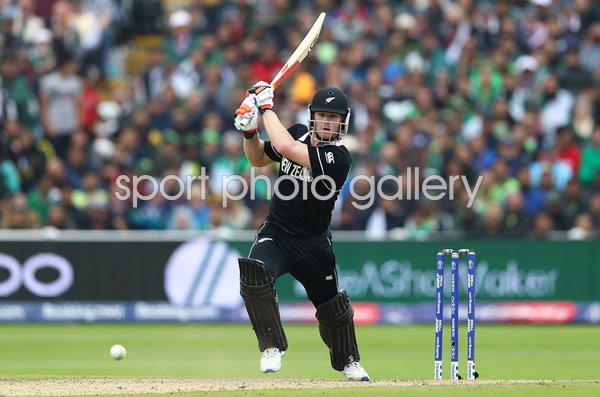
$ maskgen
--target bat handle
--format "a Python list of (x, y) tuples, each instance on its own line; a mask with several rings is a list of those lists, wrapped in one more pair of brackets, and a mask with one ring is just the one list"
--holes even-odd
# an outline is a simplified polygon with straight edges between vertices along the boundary
[[(256, 94), (257, 89), (265, 87), (266, 86), (255, 87), (257, 86), (250, 88), (248, 91), (249, 94)], [(274, 91), (279, 85), (281, 80), (277, 80), (279, 81), (271, 82), (270, 85)]]

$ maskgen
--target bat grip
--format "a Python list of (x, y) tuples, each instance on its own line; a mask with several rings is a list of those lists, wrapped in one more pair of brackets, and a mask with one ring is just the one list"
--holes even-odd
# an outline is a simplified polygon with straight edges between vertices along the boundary
[[(256, 94), (258, 90), (263, 91), (261, 90), (267, 86), (255, 86), (251, 88), (248, 91), (249, 94)], [(279, 82), (276, 82), (276, 85), (271, 84), (271, 86), (274, 90), (279, 84)]]

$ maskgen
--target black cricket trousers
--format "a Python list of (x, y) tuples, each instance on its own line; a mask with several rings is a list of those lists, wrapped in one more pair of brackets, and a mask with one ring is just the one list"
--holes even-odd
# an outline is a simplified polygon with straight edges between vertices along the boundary
[(258, 231), (254, 242), (250, 250), (249, 257), (264, 262), (275, 279), (284, 274), (288, 273), (301, 283), (304, 287), (310, 300), (316, 308), (323, 303), (331, 299), (338, 294), (338, 278), (336, 268), (336, 262), (330, 232), (326, 232), (317, 235), (303, 236), (297, 236), (286, 233), (274, 224), (265, 222)]

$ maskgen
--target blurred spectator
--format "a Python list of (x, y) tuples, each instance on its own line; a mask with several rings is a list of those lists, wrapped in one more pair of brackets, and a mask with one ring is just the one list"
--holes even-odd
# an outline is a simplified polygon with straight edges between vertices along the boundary
[[(171, 207), (169, 204), (161, 194), (156, 194), (153, 198), (143, 202), (136, 208), (131, 209), (128, 216), (128, 226), (132, 229), (139, 229), (143, 230), (150, 229), (154, 229), (161, 230), (166, 228), (171, 212)], [(155, 179), (154, 183), (158, 183)]]
[(223, 154), (214, 160), (210, 176), (210, 186), (212, 191), (221, 195), (225, 188), (233, 195), (239, 194), (242, 190), (240, 181), (233, 179), (226, 185), (224, 185), (225, 178), (243, 175), (250, 171), (250, 165), (246, 157), (243, 152), (243, 144), (241, 135), (234, 131), (228, 131), (221, 137)]
[(29, 47), (28, 54), (28, 60), (37, 76), (42, 76), (52, 71), (56, 65), (56, 58), (52, 44), (52, 32), (46, 28), (42, 28), (37, 31), (33, 41), (33, 45)]
[(230, 230), (229, 226), (226, 223), (226, 211), (225, 207), (221, 205), (221, 197), (215, 196), (210, 204), (210, 216), (209, 223), (207, 228), (213, 230), (222, 232)]
[(74, 227), (76, 225), (69, 224), (69, 220), (66, 212), (64, 208), (60, 205), (54, 205), (49, 209), (47, 222), (43, 226), (57, 229), (62, 230)]
[(78, 62), (82, 60), (83, 56), (81, 45), (81, 38), (78, 31), (72, 24), (73, 9), (70, 3), (65, 0), (59, 0), (54, 3), (52, 10), (51, 25), (51, 29), (53, 37), (53, 46), (60, 63), (64, 63), (64, 58), (72, 58)]
[(489, 195), (492, 200), (498, 203), (503, 203), (509, 195), (516, 193), (519, 189), (519, 182), (509, 174), (509, 170), (506, 162), (500, 158), (493, 164), (491, 177), (493, 181), (490, 187)]
[(277, 44), (271, 41), (270, 42), (264, 43), (258, 51), (260, 55), (250, 64), (252, 81), (265, 81), (270, 82), (275, 75), (281, 68), (283, 66), (283, 62), (279, 59)]
[(3, 218), (3, 227), (9, 229), (32, 229), (39, 228), (39, 219), (34, 212), (28, 210), (26, 199), (24, 195), (19, 193), (12, 197), (4, 211)]
[(228, 197), (225, 204), (226, 212), (224, 223), (226, 226), (234, 230), (245, 229), (247, 228), (251, 220), (252, 216), (250, 209), (246, 207), (242, 199), (232, 198)]
[(535, 215), (543, 210), (545, 203), (547, 192), (541, 185), (533, 186), (531, 183), (530, 170), (526, 167), (522, 167), (517, 174), (517, 180), (519, 181), (520, 191), (523, 197), (523, 211), (529, 216)]
[(54, 147), (57, 155), (61, 158), (65, 157), (71, 135), (80, 127), (80, 100), (83, 89), (81, 79), (76, 73), (77, 64), (72, 56), (68, 54), (62, 54), (59, 65), (58, 70), (44, 77), (41, 82), (40, 95), (40, 116), (46, 135)]
[[(352, 201), (350, 200), (343, 201), (343, 202), (339, 221), (335, 228), (340, 230), (353, 231), (357, 231), (363, 229), (358, 221), (357, 212), (358, 212), (356, 207), (352, 205)], [(377, 234), (377, 238), (382, 234)], [(369, 233), (367, 228), (365, 231)]]
[(533, 233), (534, 237), (544, 239), (548, 237), (554, 228), (551, 216), (543, 212), (539, 214), (534, 218), (533, 227)]
[(162, 142), (156, 155), (156, 161), (155, 166), (157, 170), (171, 169), (172, 168), (179, 169), (180, 166), (183, 160), (180, 149), (181, 147), (181, 138), (178, 133), (171, 129), (168, 129), (162, 132)]
[(192, 17), (188, 11), (182, 9), (174, 12), (169, 16), (168, 23), (170, 34), (163, 39), (163, 50), (169, 63), (177, 64), (189, 57), (194, 49), (198, 48), (199, 40), (197, 36), (193, 33), (192, 26)]
[(113, 229), (113, 225), (111, 224), (110, 213), (109, 209), (104, 205), (96, 203), (93, 203), (89, 209), (89, 229), (94, 230), (100, 230)]
[(600, 126), (596, 126), (590, 141), (586, 146), (583, 151), (579, 176), (580, 179), (583, 184), (588, 185), (592, 182), (600, 171)]
[(371, 214), (368, 219), (365, 229), (367, 236), (371, 238), (384, 238), (388, 231), (398, 228), (403, 228), (406, 221), (406, 215), (401, 202), (396, 199), (388, 199), (397, 195), (398, 188), (395, 184), (391, 184), (382, 188), (382, 193), (388, 198), (380, 197), (378, 201), (378, 206)]
[(195, 49), (191, 54), (191, 56), (181, 61), (170, 77), (170, 83), (178, 98), (187, 98), (191, 93), (199, 88), (200, 82), (202, 77), (203, 67), (205, 63), (205, 56), (202, 49)]
[(572, 240), (579, 240), (584, 239), (592, 235), (594, 231), (594, 226), (590, 214), (581, 214), (575, 218), (574, 225), (568, 232), (568, 238)]
[(12, 27), (14, 36), (23, 44), (31, 45), (35, 42), (41, 30), (45, 30), (43, 19), (34, 14), (34, 11), (36, 0), (18, 0), (18, 10), (13, 21)]
[(188, 192), (190, 200), (179, 206), (174, 209), (168, 222), (168, 227), (171, 229), (186, 230), (203, 230), (208, 227), (210, 218), (210, 207), (208, 203), (208, 195), (202, 183), (196, 183), (192, 185), (190, 192)]
[(82, 90), (80, 100), (80, 113), (81, 127), (86, 131), (90, 132), (92, 131), (97, 118), (97, 108), (100, 102), (100, 95), (96, 87), (97, 86), (98, 74), (96, 70), (97, 69), (89, 68), (81, 73)]
[(2, 94), (0, 97), (0, 128), (6, 128), (5, 122), (10, 121), (16, 121), (26, 127), (32, 129), (37, 125), (36, 99), (33, 92), (30, 84), (27, 80), (23, 72), (20, 59), (19, 54), (16, 50), (9, 50), (1, 53), (0, 64), (0, 90)]
[(159, 48), (153, 48), (150, 52), (150, 58), (146, 69), (141, 76), (144, 85), (145, 93), (145, 101), (151, 101), (159, 98), (167, 83), (168, 71), (166, 67), (164, 52)]
[(35, 213), (37, 221), (43, 224), (46, 222), (48, 214), (49, 208), (60, 201), (60, 192), (57, 188), (53, 186), (50, 178), (46, 176), (42, 176), (34, 189), (30, 190), (27, 196), (27, 207)]
[(522, 194), (519, 191), (508, 196), (506, 202), (506, 206), (503, 230), (512, 235), (524, 235), (525, 232), (531, 228), (530, 221), (524, 209), (524, 202)]
[(591, 137), (594, 126), (594, 118), (592, 108), (592, 102), (587, 98), (583, 97), (579, 97), (575, 105), (573, 112), (573, 128), (576, 135), (576, 141), (580, 143), (585, 141)]
[(579, 54), (581, 65), (587, 69), (592, 74), (600, 65), (600, 22), (595, 22), (587, 31), (580, 47)]
[(580, 64), (579, 57), (579, 53), (577, 47), (571, 47), (564, 53), (564, 65), (558, 69), (557, 74), (559, 80), (560, 86), (575, 94), (587, 87), (592, 79), (592, 76), (589, 70), (585, 68)]
[(577, 178), (572, 178), (567, 185), (563, 196), (561, 206), (563, 212), (565, 215), (570, 227), (577, 216), (585, 213), (588, 209), (587, 201), (588, 197), (585, 196), (581, 185)]
[(543, 134), (543, 143), (546, 148), (551, 148), (554, 144), (554, 136), (558, 128), (568, 124), (572, 108), (574, 104), (574, 99), (571, 93), (561, 87), (555, 75), (548, 75), (544, 83), (541, 99), (541, 113), (540, 115), (541, 127)]
[(20, 44), (19, 39), (13, 32), (14, 19), (19, 11), (17, 5), (11, 3), (12, 1), (5, 0), (0, 3), (0, 44), (2, 48), (9, 49), (18, 48)]
[(581, 148), (575, 143), (572, 128), (568, 127), (562, 127), (557, 130), (556, 143), (555, 143), (558, 159), (563, 161), (570, 166), (573, 175), (577, 175), (579, 170), (581, 158)]
[(87, 211), (96, 208), (105, 207), (109, 201), (107, 192), (102, 188), (97, 174), (93, 171), (88, 171), (83, 175), (81, 188), (73, 191), (72, 196), (72, 203), (75, 208), (80, 210)]
[[(94, 34), (100, 37), (93, 37), (98, 43), (89, 43), (90, 47), (88, 51), (87, 61), (94, 64), (102, 76), (106, 74), (107, 62), (110, 46), (115, 38), (118, 43), (124, 39), (125, 32), (122, 19), (120, 21), (121, 13), (118, 9), (117, 0), (79, 0), (80, 16), (86, 19), (82, 25), (93, 24), (95, 29)], [(88, 29), (86, 35), (91, 35)], [(86, 66), (84, 62), (83, 69)]]
[(67, 153), (67, 157), (65, 163), (65, 168), (69, 185), (76, 189), (81, 189), (83, 186), (83, 179), (84, 175), (89, 169), (86, 147), (80, 146), (70, 146)]
[(530, 166), (530, 170), (531, 182), (533, 186), (539, 186), (544, 175), (548, 175), (552, 182), (553, 187), (561, 191), (565, 188), (566, 185), (573, 175), (572, 166), (565, 161), (558, 159), (556, 152), (552, 150), (540, 152), (538, 161), (533, 162)]
[(589, 205), (590, 207), (590, 213), (593, 224), (596, 231), (600, 230), (600, 193), (596, 193), (591, 196)]
[(9, 197), (14, 194), (18, 193), (21, 189), (21, 179), (15, 164), (7, 158), (7, 151), (4, 144), (0, 141), (0, 200), (6, 197)]

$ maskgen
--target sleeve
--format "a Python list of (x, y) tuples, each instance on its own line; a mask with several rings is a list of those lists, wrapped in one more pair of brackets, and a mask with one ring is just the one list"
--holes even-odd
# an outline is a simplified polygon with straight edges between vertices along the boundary
[(348, 152), (337, 146), (324, 146), (318, 147), (308, 146), (308, 149), (313, 179), (321, 175), (325, 175), (333, 180), (335, 186), (331, 186), (331, 182), (327, 178), (322, 180), (329, 188), (337, 191), (341, 189), (347, 177), (351, 163), (351, 159)]
[(282, 156), (280, 155), (269, 141), (265, 141), (264, 144), (264, 151), (270, 159), (277, 162), (281, 162), (282, 158)]
[[(277, 151), (274, 147), (269, 141), (264, 141), (264, 151), (271, 160), (278, 162), (282, 161), (282, 156)], [(300, 124), (296, 124), (287, 129), (292, 137), (297, 141), (302, 135), (308, 131), (306, 126)]]

